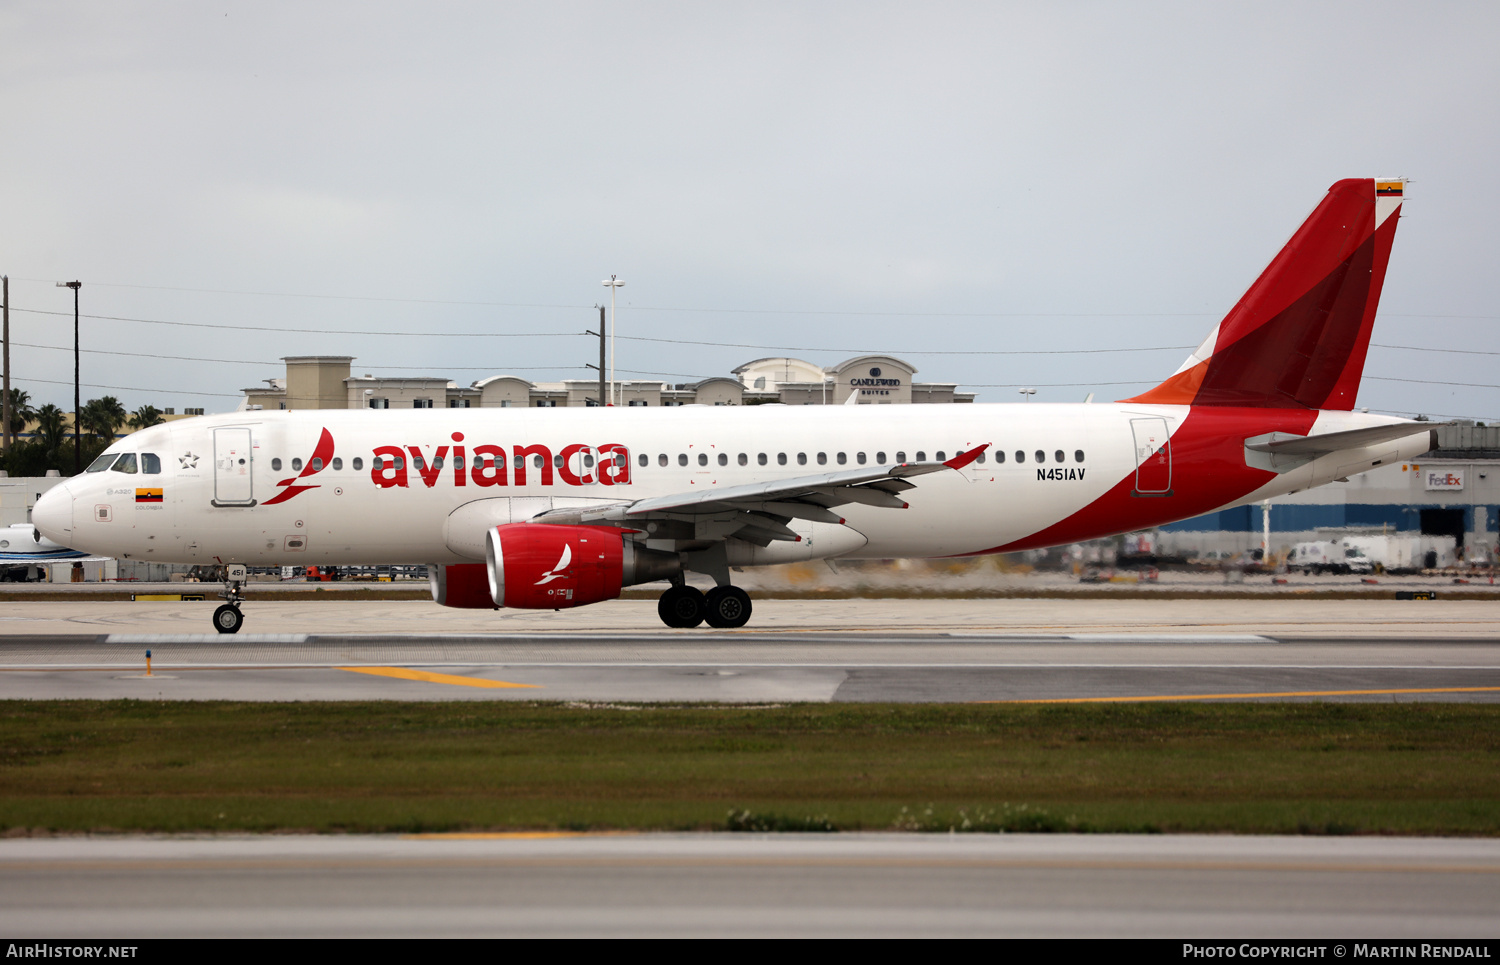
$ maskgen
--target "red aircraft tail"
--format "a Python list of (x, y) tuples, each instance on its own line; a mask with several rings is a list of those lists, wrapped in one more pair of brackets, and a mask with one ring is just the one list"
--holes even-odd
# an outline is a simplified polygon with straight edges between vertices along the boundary
[(1351, 410), (1354, 406), (1404, 191), (1402, 180), (1348, 179), (1337, 183), (1224, 319), (1175, 374), (1147, 393), (1123, 401), (1141, 403)]

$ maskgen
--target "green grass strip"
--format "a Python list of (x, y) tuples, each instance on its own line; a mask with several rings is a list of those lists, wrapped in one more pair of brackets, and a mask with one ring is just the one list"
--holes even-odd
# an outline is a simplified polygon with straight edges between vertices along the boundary
[(1364, 704), (858, 705), (619, 705), (592, 707), (516, 702), (253, 703), (113, 701), (0, 701), (0, 830), (12, 834), (97, 831), (218, 831), (731, 830), (1130, 831), (1153, 832), (1500, 834), (1500, 705), (1453, 703)]

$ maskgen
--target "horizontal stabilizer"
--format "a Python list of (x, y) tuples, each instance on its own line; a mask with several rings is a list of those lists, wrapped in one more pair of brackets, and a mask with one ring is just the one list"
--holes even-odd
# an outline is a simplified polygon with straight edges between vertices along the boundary
[(1403, 423), (1306, 436), (1275, 432), (1245, 443), (1247, 449), (1277, 454), (1300, 455), (1321, 455), (1340, 451), (1357, 449), (1410, 437), (1425, 432), (1432, 433), (1431, 448), (1437, 447), (1435, 427), (1452, 423)]

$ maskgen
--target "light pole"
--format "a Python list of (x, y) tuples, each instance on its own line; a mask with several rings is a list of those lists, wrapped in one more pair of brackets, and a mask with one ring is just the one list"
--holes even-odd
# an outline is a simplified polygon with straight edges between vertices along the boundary
[(75, 475), (82, 472), (81, 446), (80, 403), (79, 331), (79, 291), (82, 283), (76, 280), (69, 282), (58, 282), (55, 286), (70, 288), (74, 291), (75, 322), (74, 326), (75, 384), (73, 420), (73, 428), (75, 440)]
[(609, 340), (609, 371), (610, 393), (612, 401), (618, 392), (615, 380), (615, 336), (618, 328), (615, 301), (616, 292), (619, 287), (623, 287), (625, 283), (615, 275), (611, 275), (610, 279), (602, 282), (603, 286), (611, 288), (611, 302)]
[(1036, 393), (1036, 388), (1022, 388), (1018, 389), (1018, 392), (1023, 395), (1024, 401), (1029, 403), (1030, 397)]

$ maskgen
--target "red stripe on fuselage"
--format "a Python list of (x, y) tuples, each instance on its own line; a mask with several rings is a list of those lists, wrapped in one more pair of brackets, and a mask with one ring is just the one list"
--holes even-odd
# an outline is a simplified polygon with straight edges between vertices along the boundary
[(1194, 406), (1171, 439), (1173, 494), (1164, 496), (1134, 496), (1135, 472), (1131, 472), (1103, 496), (1064, 519), (1016, 541), (968, 555), (1007, 552), (1066, 544), (1147, 528), (1205, 513), (1236, 501), (1257, 490), (1277, 474), (1245, 465), (1244, 439), (1275, 431), (1304, 435), (1309, 432), (1319, 413), (1313, 410), (1207, 407)]

